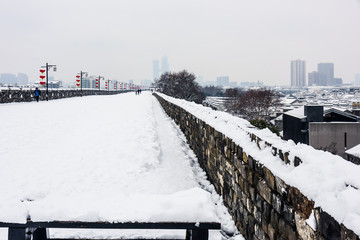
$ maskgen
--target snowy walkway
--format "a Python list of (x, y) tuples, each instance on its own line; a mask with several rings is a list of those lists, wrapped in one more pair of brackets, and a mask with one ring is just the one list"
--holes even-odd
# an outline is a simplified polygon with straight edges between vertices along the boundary
[(205, 179), (205, 174), (197, 165), (194, 154), (189, 148), (183, 135), (173, 122), (165, 115), (156, 99), (147, 93), (137, 96), (132, 93), (113, 96), (94, 96), (35, 103), (21, 103), (0, 105), (0, 222), (25, 222), (27, 215), (34, 221), (68, 220), (85, 221), (113, 221), (117, 222), (134, 221), (146, 222), (169, 221), (220, 221), (229, 230), (234, 230), (232, 223), (218, 195), (214, 193), (213, 188)]

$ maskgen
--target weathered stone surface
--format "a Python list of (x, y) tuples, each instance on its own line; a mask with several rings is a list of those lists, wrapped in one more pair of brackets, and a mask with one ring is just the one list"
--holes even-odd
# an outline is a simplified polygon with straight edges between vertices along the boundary
[(280, 197), (278, 195), (274, 194), (272, 194), (272, 205), (275, 210), (278, 214), (281, 214), (282, 212), (282, 204), (283, 204)]
[(348, 229), (342, 224), (341, 225), (341, 240), (359, 240), (360, 238), (359, 236), (358, 236), (352, 231)]
[(281, 196), (286, 197), (287, 197), (288, 187), (288, 185), (280, 178), (276, 176), (275, 175), (275, 180), (276, 190)]
[(263, 167), (264, 174), (264, 178), (267, 183), (271, 189), (275, 190), (276, 189), (275, 186), (275, 177), (269, 169), (265, 167)]
[(287, 220), (290, 224), (294, 224), (294, 212), (292, 208), (285, 203), (283, 203), (283, 213), (285, 220)]
[(307, 220), (310, 215), (314, 206), (314, 202), (310, 200), (307, 199), (297, 188), (290, 186), (288, 188), (288, 202), (291, 203), (295, 211), (297, 211), (300, 215), (302, 217)]
[[(313, 201), (306, 198), (298, 189), (288, 186), (283, 180), (276, 176), (256, 159), (248, 155), (242, 147), (236, 145), (231, 139), (178, 106), (172, 104), (157, 96), (166, 113), (172, 118), (184, 133), (191, 148), (197, 156), (200, 165), (205, 171), (218, 193), (222, 195), (224, 201), (238, 228), (247, 240), (258, 239), (275, 239), (279, 240), (306, 239), (341, 239), (360, 240), (353, 232), (338, 223), (319, 209), (315, 211), (315, 217), (317, 221), (317, 225), (321, 225), (321, 230), (315, 232), (307, 225), (305, 220), (310, 214), (314, 205)], [(278, 155), (284, 162), (289, 163), (289, 153), (276, 148), (269, 143), (264, 143), (271, 148), (274, 156)], [(256, 144), (261, 141), (255, 134), (249, 135)], [(295, 156), (294, 165), (301, 164), (301, 160)]]
[(300, 238), (303, 240), (310, 240), (315, 239), (315, 232), (306, 222), (300, 215), (295, 212), (295, 220), (296, 228)]
[(319, 214), (318, 230), (321, 234), (323, 236), (327, 239), (333, 240), (342, 238), (341, 237), (341, 228), (339, 223), (331, 216), (327, 213), (321, 210), (319, 212), (320, 216)]
[(264, 200), (270, 204), (272, 203), (271, 193), (271, 189), (269, 188), (264, 180), (260, 180), (262, 181), (259, 181), (257, 185), (257, 190), (258, 188), (259, 193)]
[(246, 163), (248, 163), (248, 158), (246, 153), (244, 151), (243, 154), (243, 161)]
[(268, 235), (270, 240), (274, 240), (278, 238), (277, 237), (276, 232), (274, 228), (270, 223), (268, 226)]

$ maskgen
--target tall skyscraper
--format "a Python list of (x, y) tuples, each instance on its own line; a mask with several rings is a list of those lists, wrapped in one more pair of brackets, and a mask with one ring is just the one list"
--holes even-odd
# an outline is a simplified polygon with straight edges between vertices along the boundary
[(334, 64), (332, 63), (319, 63), (318, 66), (318, 73), (323, 76), (324, 76), (326, 83), (327, 87), (328, 86), (334, 85)]
[(309, 73), (308, 74), (308, 86), (316, 85), (317, 86), (325, 86), (326, 84), (326, 80), (325, 76), (320, 74), (316, 71), (314, 71)]
[(219, 76), (221, 77), (217, 77), (217, 86), (229, 86), (229, 77), (227, 76)]
[(359, 73), (355, 75), (355, 79), (354, 84), (355, 86), (359, 86), (360, 88), (360, 73)]
[(168, 60), (166, 56), (163, 56), (161, 60), (161, 74), (165, 74), (163, 73), (169, 72), (169, 65)]
[(159, 79), (160, 75), (160, 65), (159, 60), (153, 60), (153, 79), (155, 80)]
[(299, 60), (295, 60), (291, 61), (291, 86), (294, 87), (302, 87), (306, 85), (305, 65), (305, 61), (298, 59)]
[(28, 76), (26, 74), (22, 73), (18, 73), (17, 78), (17, 83), (20, 85), (24, 85), (28, 84)]

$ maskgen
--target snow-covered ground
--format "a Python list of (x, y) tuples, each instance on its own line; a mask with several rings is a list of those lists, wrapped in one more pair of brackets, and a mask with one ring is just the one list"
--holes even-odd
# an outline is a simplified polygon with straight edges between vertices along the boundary
[[(43, 102), (0, 104), (0, 221), (24, 223), (29, 215), (33, 221), (71, 220), (78, 221), (103, 221), (120, 222), (135, 221), (142, 222), (175, 221), (197, 222), (204, 221), (221, 221), (224, 231), (235, 232), (234, 224), (213, 187), (206, 179), (205, 174), (198, 165), (195, 155), (188, 146), (185, 138), (173, 121), (166, 116), (158, 102), (150, 93), (145, 92), (137, 97), (134, 93), (123, 94), (112, 96), (92, 96)], [(88, 231), (90, 237), (117, 237), (124, 234), (111, 231)], [(165, 233), (154, 232), (154, 236), (176, 236), (180, 233)], [(212, 232), (212, 239), (221, 239), (220, 232)], [(6, 239), (6, 230), (1, 230), (0, 239)], [(58, 231), (53, 231), (52, 235), (65, 233)], [(74, 235), (74, 230), (66, 232)], [(129, 232), (130, 237), (135, 233)]]
[[(206, 107), (179, 99), (175, 99), (161, 94), (159, 94), (169, 101), (183, 108), (205, 122), (232, 139), (235, 143), (244, 148), (246, 153), (258, 160), (272, 171), (276, 175), (284, 180), (286, 183), (296, 187), (309, 198), (315, 201), (315, 207), (319, 206), (335, 218), (340, 223), (342, 223), (358, 235), (360, 234), (360, 166), (356, 165), (328, 152), (317, 150), (310, 146), (302, 144), (296, 144), (292, 141), (285, 141), (281, 139), (267, 129), (259, 130), (253, 128), (249, 122), (243, 119), (232, 116), (224, 112), (215, 111), (210, 108)], [(287, 165), (277, 157), (273, 156), (272, 152), (272, 148), (265, 146), (264, 141), (270, 143), (275, 147), (289, 153), (289, 159), (292, 161), (296, 155), (302, 160), (302, 164), (295, 168), (293, 162), (289, 165)], [(248, 133), (253, 133), (263, 140), (262, 145), (260, 150), (255, 142), (251, 142)]]

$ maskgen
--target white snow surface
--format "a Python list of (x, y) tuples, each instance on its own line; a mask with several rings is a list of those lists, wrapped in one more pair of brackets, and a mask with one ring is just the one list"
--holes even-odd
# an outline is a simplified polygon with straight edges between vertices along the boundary
[(349, 149), (346, 151), (345, 152), (354, 156), (359, 157), (360, 157), (360, 144), (359, 144), (355, 146), (350, 149)]
[[(310, 146), (302, 144), (296, 144), (292, 141), (285, 141), (278, 137), (267, 129), (259, 130), (253, 128), (249, 122), (243, 119), (233, 116), (224, 112), (216, 111), (193, 102), (189, 102), (179, 99), (175, 99), (162, 94), (158, 94), (167, 100), (181, 107), (203, 121), (210, 125), (230, 138), (237, 144), (243, 148), (246, 153), (258, 160), (289, 185), (296, 187), (305, 195), (310, 199), (315, 200), (315, 207), (319, 206), (325, 211), (335, 218), (339, 223), (343, 223), (346, 227), (352, 230), (358, 235), (360, 235), (360, 166), (356, 165), (328, 152), (317, 150)], [(275, 147), (289, 153), (289, 158), (292, 162), (291, 165), (287, 165), (276, 156), (272, 156), (271, 148), (262, 143), (260, 150), (255, 142), (251, 142), (248, 133), (253, 133), (265, 141), (270, 143)], [(299, 167), (294, 167), (293, 160), (295, 156), (299, 157), (303, 162)]]
[(165, 114), (157, 100), (149, 93), (145, 92), (138, 96), (132, 93), (109, 96), (91, 96), (39, 102), (4, 104), (0, 106), (0, 222), (9, 222), (24, 223), (29, 215), (33, 221), (84, 221), (139, 222), (178, 221), (185, 222), (221, 222), (223, 230), (234, 234), (237, 230), (221, 199), (207, 179), (204, 171), (199, 167), (196, 157), (186, 143), (186, 139), (174, 122)]

